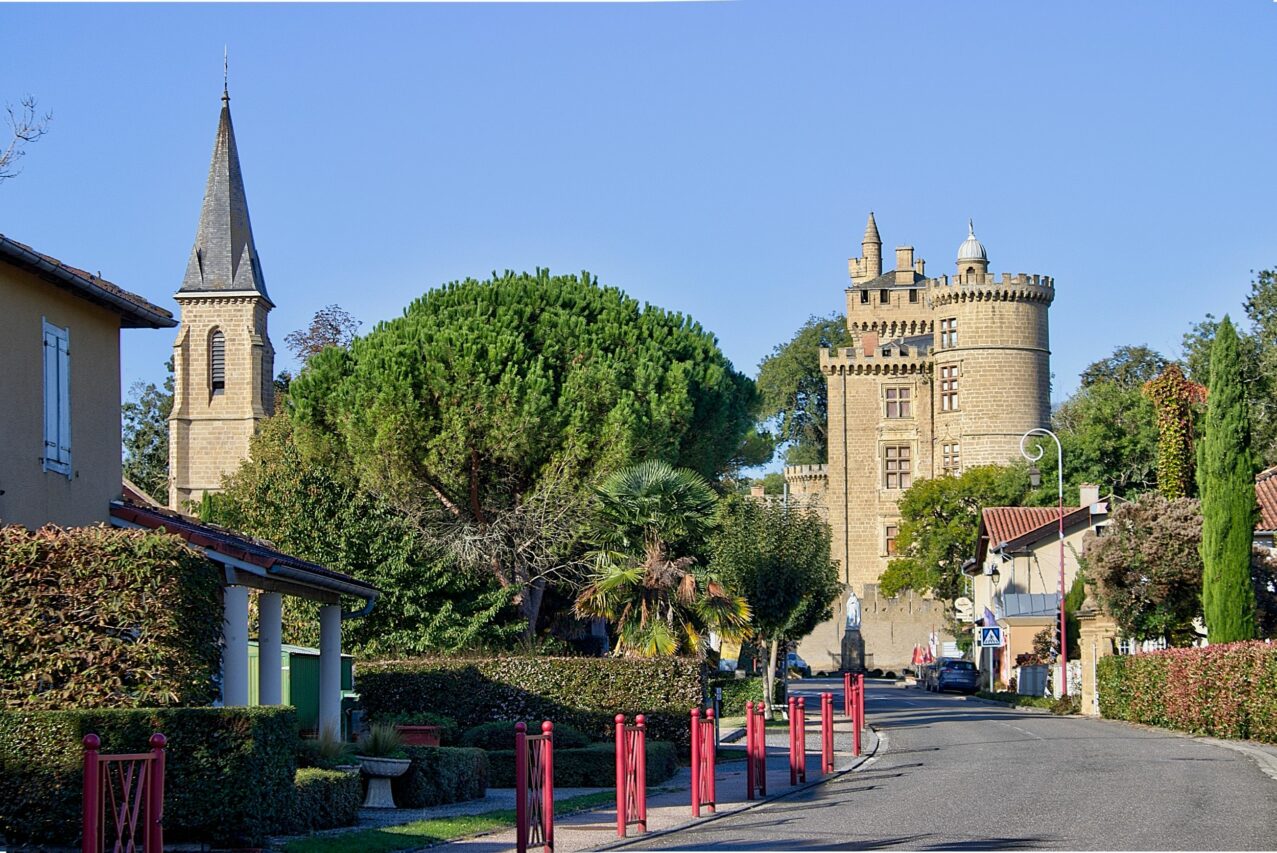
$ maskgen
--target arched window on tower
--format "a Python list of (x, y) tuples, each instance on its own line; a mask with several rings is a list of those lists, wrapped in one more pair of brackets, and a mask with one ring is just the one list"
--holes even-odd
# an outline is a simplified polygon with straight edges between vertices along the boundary
[(223, 393), (225, 386), (225, 345), (224, 334), (219, 330), (214, 330), (210, 337), (209, 355), (210, 373), (210, 386), (212, 394), (216, 395)]

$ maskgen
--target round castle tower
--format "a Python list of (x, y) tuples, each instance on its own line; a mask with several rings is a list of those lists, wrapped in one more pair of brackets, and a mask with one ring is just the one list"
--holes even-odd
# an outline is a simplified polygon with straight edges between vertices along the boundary
[(1028, 430), (1050, 424), (1048, 309), (1054, 298), (1054, 282), (1049, 276), (1004, 273), (1000, 278), (990, 274), (987, 253), (969, 224), (969, 235), (959, 248), (956, 276), (928, 281), (928, 295), (935, 324), (934, 370), (936, 422), (934, 440), (939, 455), (942, 446), (960, 442), (961, 468), (1018, 459), (1020, 437)]

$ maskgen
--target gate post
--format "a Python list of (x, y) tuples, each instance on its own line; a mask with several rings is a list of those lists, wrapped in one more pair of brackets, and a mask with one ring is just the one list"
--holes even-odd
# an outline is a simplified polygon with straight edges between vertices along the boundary
[(700, 817), (701, 795), (701, 736), (700, 707), (695, 707), (690, 710), (691, 722), (691, 768), (692, 800), (692, 817)]
[(544, 849), (545, 853), (551, 853), (554, 848), (553, 819), (554, 800), (553, 793), (553, 723), (546, 719), (542, 724), (542, 732), (544, 739), (542, 746), (542, 767), (543, 771), (542, 788), (542, 816)]
[(100, 776), (99, 759), (100, 738), (94, 733), (85, 734), (82, 742), (85, 749), (84, 760), (82, 838), (82, 853), (97, 853), (100, 831), (98, 820), (101, 813), (99, 783)]
[(519, 853), (526, 853), (528, 846), (528, 827), (527, 814), (528, 758), (526, 724), (521, 721), (515, 724), (515, 745), (516, 813), (516, 845)]
[(163, 853), (163, 803), (165, 772), (165, 749), (167, 741), (164, 735), (158, 732), (153, 734), (149, 740), (152, 756), (148, 770), (149, 774), (148, 791), (149, 800), (146, 817), (148, 824), (144, 836), (146, 848), (145, 853)]
[(615, 744), (617, 836), (621, 838), (625, 837), (625, 828), (628, 822), (627, 817), (626, 784), (625, 747), (625, 715), (617, 714), (614, 719), (615, 727)]
[[(716, 746), (718, 730), (717, 716), (714, 709), (707, 709), (707, 721), (704, 725), (704, 742), (702, 746), (702, 759), (705, 763), (702, 773), (702, 783), (706, 784), (707, 802), (708, 811), (712, 814), (716, 812)], [(708, 757), (704, 754), (708, 748)]]

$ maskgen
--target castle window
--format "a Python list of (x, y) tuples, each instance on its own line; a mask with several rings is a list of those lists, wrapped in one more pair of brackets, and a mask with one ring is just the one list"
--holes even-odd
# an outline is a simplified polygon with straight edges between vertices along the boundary
[(940, 348), (949, 348), (956, 347), (958, 343), (958, 339), (956, 322), (956, 318), (948, 318), (940, 320)]
[(914, 288), (909, 290), (909, 303), (917, 303), (919, 299), (919, 293), (918, 289)]
[(958, 384), (959, 378), (958, 365), (953, 365), (945, 365), (940, 367), (940, 387), (941, 411), (947, 412), (959, 410)]
[(860, 302), (863, 304), (868, 304), (870, 301), (870, 295), (868, 290), (860, 290)]
[(885, 551), (888, 557), (897, 555), (896, 541), (898, 536), (898, 525), (890, 524), (885, 526)]
[(885, 489), (907, 489), (911, 484), (911, 448), (907, 445), (889, 445), (884, 448), (884, 459)]
[(880, 303), (885, 304), (889, 303), (890, 297), (890, 291), (886, 289), (881, 289), (879, 292)]
[(956, 476), (961, 473), (960, 450), (960, 446), (958, 442), (942, 444), (942, 469), (945, 474)]
[(209, 357), (210, 371), (210, 387), (213, 394), (222, 394), (225, 387), (225, 347), (224, 334), (219, 330), (214, 330), (210, 337)]
[(890, 419), (912, 417), (911, 404), (911, 389), (907, 387), (890, 387), (885, 389), (886, 409), (886, 417)]

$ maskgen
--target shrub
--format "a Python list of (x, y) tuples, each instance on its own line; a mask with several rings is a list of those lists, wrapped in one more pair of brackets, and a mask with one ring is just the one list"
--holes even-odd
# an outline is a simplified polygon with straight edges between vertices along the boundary
[(704, 696), (701, 663), (685, 658), (628, 659), (601, 658), (504, 657), (471, 660), (430, 659), (378, 662), (361, 665), (356, 679), (362, 702), (372, 718), (431, 710), (454, 718), (464, 729), (495, 720), (551, 721), (576, 727), (594, 738), (610, 738), (616, 714), (646, 714), (651, 737), (690, 747), (689, 712)]
[(185, 545), (180, 538), (157, 532), (96, 527), (61, 529), (50, 526), (33, 533), (20, 526), (0, 527), (0, 623), (5, 626), (3, 660), (0, 664), (0, 706), (30, 709), (77, 707), (152, 707), (208, 704), (215, 698), (222, 616), (217, 568)]
[(102, 753), (143, 751), (152, 732), (160, 731), (168, 738), (165, 790), (166, 841), (238, 846), (259, 844), (266, 835), (288, 829), (292, 819), (297, 743), (297, 718), (292, 708), (179, 709), (174, 708), (49, 711), (0, 711), (0, 831), (11, 844), (78, 844), (82, 790), (83, 760), (82, 737), (92, 731), (102, 738)]
[(456, 720), (448, 716), (427, 711), (397, 714), (371, 720), (373, 724), (380, 723), (398, 726), (435, 726), (439, 728), (440, 746), (454, 746), (459, 745), (461, 732)]
[(1097, 666), (1100, 711), (1104, 717), (1124, 720), (1226, 738), (1252, 739), (1277, 744), (1277, 646), (1256, 641), (1196, 648), (1181, 648), (1131, 656), (1111, 656), (1100, 659)]
[(359, 773), (313, 768), (304, 768), (297, 771), (295, 777), (295, 806), (291, 828), (292, 832), (301, 833), (354, 825), (358, 820), (358, 813), (362, 800), (362, 785)]
[[(721, 716), (744, 716), (746, 701), (762, 702), (764, 695), (764, 680), (760, 677), (735, 678), (729, 674), (725, 677), (721, 675), (710, 676), (710, 693), (712, 698), (714, 688), (722, 688)], [(774, 691), (773, 704), (784, 704), (786, 700), (786, 683), (778, 678), (774, 683)]]
[[(583, 748), (563, 749), (556, 748), (554, 752), (554, 782), (557, 787), (614, 787), (616, 778), (615, 743), (595, 743)], [(647, 781), (649, 786), (665, 782), (677, 772), (679, 765), (679, 749), (672, 742), (648, 741), (646, 745)], [(515, 787), (515, 751), (511, 749), (489, 750), (490, 784), (494, 787)]]
[(355, 748), (357, 754), (373, 758), (406, 758), (402, 737), (393, 726), (386, 724), (373, 724), (368, 732), (360, 736)]
[(300, 741), (298, 753), (298, 764), (305, 769), (311, 767), (332, 770), (344, 765), (356, 764), (354, 744), (344, 740), (331, 731), (324, 731), (316, 738), (308, 738)]
[(391, 781), (396, 803), (402, 808), (418, 808), (483, 798), (489, 783), (489, 758), (483, 750), (474, 748), (424, 747), (404, 747), (412, 763), (404, 775)]
[[(461, 740), (463, 746), (472, 747), (488, 750), (511, 749), (515, 738), (515, 726), (513, 722), (496, 721), (471, 728), (464, 733)], [(566, 749), (587, 747), (591, 742), (591, 738), (579, 730), (569, 725), (556, 723), (554, 727), (554, 742), (556, 749)], [(540, 734), (538, 723), (528, 723), (528, 734)]]

